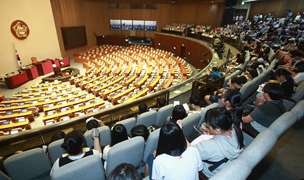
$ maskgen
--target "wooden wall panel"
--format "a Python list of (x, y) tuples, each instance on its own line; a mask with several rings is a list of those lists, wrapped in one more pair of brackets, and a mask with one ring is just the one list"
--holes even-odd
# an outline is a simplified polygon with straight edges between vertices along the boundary
[(248, 18), (250, 20), (252, 20), (253, 16), (258, 13), (262, 13), (264, 15), (269, 13), (270, 12), (274, 12), (275, 17), (286, 17), (286, 12), (287, 10), (291, 10), (293, 13), (293, 18), (295, 17), (298, 12), (303, 12), (304, 10), (304, 1), (302, 0), (268, 0), (266, 1), (262, 1), (252, 2), (250, 12)]
[[(156, 9), (121, 9), (109, 8), (107, 3), (103, 3), (90, 1), (70, 0), (69, 1), (57, 0), (51, 0), (51, 2), (58, 39), (60, 46), (61, 53), (63, 57), (67, 56), (71, 57), (73, 53), (78, 52), (86, 48), (91, 47), (96, 45), (96, 36), (117, 35), (130, 36), (130, 30), (110, 30), (109, 25), (109, 19), (152, 20), (157, 21), (157, 31), (159, 31), (168, 24), (171, 24), (175, 22), (181, 22), (190, 23), (195, 22), (198, 24), (203, 24), (207, 25), (218, 26), (220, 23), (224, 7), (224, 3), (202, 3), (180, 4), (175, 5), (169, 4), (158, 4)], [(86, 26), (88, 46), (69, 50), (65, 50), (63, 44), (61, 30), (60, 28), (66, 26), (79, 26), (82, 25)], [(136, 31), (135, 36), (145, 36), (154, 38), (154, 32), (142, 31)]]
[[(182, 57), (181, 52), (182, 54), (182, 46), (184, 47), (185, 53), (185, 57), (188, 61), (190, 63), (199, 69), (203, 69), (207, 64), (205, 63), (201, 63), (200, 59), (201, 60), (206, 59), (212, 60), (212, 53), (203, 45), (196, 42), (183, 37), (169, 35), (161, 34), (155, 34), (155, 47), (167, 51), (171, 52), (178, 56)], [(203, 55), (208, 52), (207, 56)], [(160, 43), (160, 45), (157, 44)], [(173, 48), (176, 47), (176, 49)]]

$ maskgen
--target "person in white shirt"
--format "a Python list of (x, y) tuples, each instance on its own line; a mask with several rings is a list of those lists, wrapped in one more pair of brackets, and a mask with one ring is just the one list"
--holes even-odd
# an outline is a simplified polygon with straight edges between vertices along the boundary
[(187, 147), (187, 142), (179, 125), (172, 121), (167, 121), (161, 129), (160, 132), (156, 153), (156, 157), (153, 164), (152, 171), (152, 179), (161, 180), (159, 179), (168, 180), (184, 179), (199, 180), (198, 172), (202, 170), (202, 162), (198, 150), (194, 147)]

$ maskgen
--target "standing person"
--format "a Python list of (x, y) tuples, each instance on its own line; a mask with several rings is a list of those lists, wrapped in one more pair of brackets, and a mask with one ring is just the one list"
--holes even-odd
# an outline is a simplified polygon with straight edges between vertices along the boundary
[(204, 141), (201, 141), (197, 144), (195, 146), (198, 150), (200, 154), (200, 157), (203, 162), (203, 168), (202, 172), (209, 178), (210, 178), (222, 169), (231, 161), (235, 160), (242, 153), (244, 145), (243, 140), (243, 135), (240, 129), (239, 125), (233, 123), (232, 117), (229, 111), (224, 108), (216, 108), (206, 111), (206, 125), (209, 130), (210, 134), (214, 135), (212, 139)]
[(98, 133), (94, 133), (92, 130), (92, 137), (94, 141), (94, 149), (89, 151), (85, 152), (84, 148), (85, 146), (85, 139), (82, 132), (78, 130), (74, 130), (66, 135), (63, 143), (61, 146), (68, 154), (67, 156), (58, 158), (53, 165), (51, 172), (52, 173), (61, 167), (76, 160), (83, 158), (90, 155), (96, 154), (100, 156), (100, 158), (102, 157), (101, 148)]
[(176, 123), (171, 121), (167, 121), (161, 129), (160, 131), (158, 144), (156, 152), (156, 157), (153, 164), (152, 173), (152, 178), (157, 180), (162, 179), (185, 179), (198, 180), (198, 171), (202, 170), (202, 163), (200, 159), (199, 154), (196, 148), (192, 147), (187, 147), (187, 142), (180, 127)]

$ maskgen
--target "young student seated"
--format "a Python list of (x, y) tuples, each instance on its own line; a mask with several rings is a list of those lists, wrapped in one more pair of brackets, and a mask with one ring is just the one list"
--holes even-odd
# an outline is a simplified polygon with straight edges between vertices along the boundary
[(263, 90), (263, 94), (261, 98), (261, 101), (263, 101), (263, 104), (257, 107), (248, 115), (243, 117), (243, 126), (246, 130), (246, 131), (254, 136), (256, 136), (261, 132), (271, 125), (276, 119), (284, 113), (286, 112), (286, 110), (284, 106), (281, 102), (281, 100), (284, 94), (284, 92), (281, 86), (277, 83), (268, 83), (264, 86)]
[(167, 121), (161, 129), (160, 131), (158, 143), (156, 151), (156, 156), (152, 166), (152, 174), (150, 173), (151, 178), (156, 180), (161, 179), (186, 179), (197, 180), (199, 179), (198, 175), (198, 171), (202, 171), (202, 162), (200, 158), (199, 154), (196, 148), (192, 147), (187, 147), (187, 142), (179, 125), (172, 121)]
[(90, 155), (96, 154), (100, 156), (100, 159), (102, 156), (102, 152), (100, 144), (99, 135), (99, 133), (95, 133), (95, 135), (92, 131), (92, 137), (94, 141), (94, 149), (87, 151), (86, 152), (85, 145), (85, 139), (81, 130), (74, 130), (66, 135), (63, 143), (61, 146), (66, 152), (68, 154), (67, 156), (58, 158), (53, 165), (51, 172), (52, 173), (61, 167), (76, 160), (83, 158)]
[(212, 67), (211, 72), (208, 68), (207, 73), (208, 73), (210, 78), (212, 78), (216, 79), (221, 77), (221, 75), (217, 67)]
[(200, 158), (203, 162), (203, 167), (202, 171), (204, 175), (210, 178), (225, 167), (231, 161), (235, 160), (243, 151), (244, 144), (243, 141), (243, 135), (241, 130), (239, 124), (234, 123), (231, 113), (224, 108), (220, 107), (221, 108), (214, 108), (207, 111), (205, 119), (206, 123), (206, 127), (208, 128), (210, 134), (214, 135), (212, 139), (200, 141), (200, 142), (193, 146), (197, 148), (200, 154)]

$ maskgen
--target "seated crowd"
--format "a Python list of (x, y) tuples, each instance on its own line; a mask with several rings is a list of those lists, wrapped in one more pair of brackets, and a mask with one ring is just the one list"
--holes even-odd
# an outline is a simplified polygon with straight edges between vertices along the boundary
[[(244, 51), (229, 60), (227, 72), (219, 72), (217, 66), (211, 69), (209, 76), (220, 78), (221, 73), (226, 76), (243, 65), (241, 73), (237, 76), (230, 79), (227, 83), (228, 87), (222, 87), (216, 91), (204, 97), (206, 104), (219, 103), (223, 107), (212, 108), (207, 111), (202, 124), (198, 124), (199, 128), (195, 128), (200, 134), (194, 133), (192, 138), (186, 137), (183, 132), (183, 120), (203, 111), (204, 107), (202, 107), (198, 95), (191, 96), (187, 105), (176, 105), (173, 109), (171, 115), (161, 127), (154, 126), (151, 128), (141, 125), (134, 126), (128, 135), (125, 125), (118, 122), (111, 128), (111, 143), (102, 148), (100, 144), (97, 128), (105, 125), (93, 117), (87, 121), (87, 128), (91, 133), (94, 144), (92, 150), (86, 149), (83, 133), (75, 130), (67, 134), (61, 146), (67, 153), (64, 157), (60, 157), (53, 165), (50, 175), (63, 166), (74, 161), (95, 154), (99, 155), (106, 167), (108, 152), (116, 145), (133, 137), (142, 136), (145, 141), (149, 138), (150, 134), (159, 129), (157, 146), (154, 153), (150, 154), (146, 162), (144, 174), (139, 175), (135, 167), (123, 162), (109, 173), (108, 179), (114, 179), (119, 176), (125, 175), (132, 179), (140, 179), (147, 176), (151, 179), (206, 179), (210, 178), (220, 171), (232, 161), (238, 158), (245, 148), (244, 139), (244, 132), (256, 136), (267, 128), (279, 117), (287, 111), (281, 99), (293, 96), (295, 86), (301, 84), (304, 79), (304, 43), (303, 36), (294, 36), (295, 26), (299, 31), (302, 27), (301, 17), (292, 23), (289, 17), (285, 18), (284, 23), (277, 25), (277, 19), (269, 15), (264, 19), (250, 23), (249, 21), (219, 29), (226, 35), (228, 30), (235, 31), (235, 33), (244, 34)], [(261, 82), (260, 87), (255, 94), (256, 99), (252, 103), (253, 107), (246, 115), (244, 109), (251, 106), (245, 104), (241, 90), (246, 84), (254, 81), (267, 70), (272, 71), (263, 83)], [(286, 42), (279, 43), (280, 47), (271, 55), (274, 37), (279, 34), (277, 29), (281, 27), (280, 36), (290, 35), (287, 43), (294, 42), (289, 49), (285, 49)], [(150, 108), (152, 112), (159, 110), (167, 104), (160, 100), (157, 107)], [(139, 107), (141, 113), (146, 113), (150, 109), (142, 103)], [(257, 35), (250, 36), (253, 31)], [(269, 64), (275, 64), (272, 68)], [(281, 35), (284, 30), (286, 34)]]

